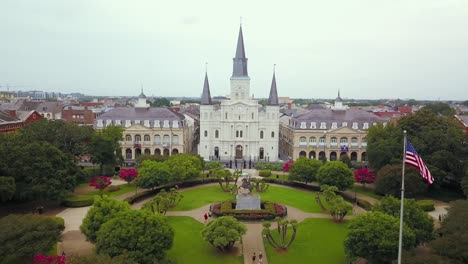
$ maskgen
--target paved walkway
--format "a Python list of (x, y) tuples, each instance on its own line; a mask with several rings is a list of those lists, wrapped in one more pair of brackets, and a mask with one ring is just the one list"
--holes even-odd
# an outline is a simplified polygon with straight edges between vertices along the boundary
[[(58, 253), (65, 251), (67, 255), (82, 255), (91, 254), (95, 246), (86, 240), (85, 236), (81, 232), (79, 228), (90, 207), (83, 207), (81, 208), (68, 208), (56, 215), (65, 219), (65, 228), (63, 236), (63, 241), (58, 248)], [(246, 222), (247, 232), (242, 238), (242, 250), (238, 253), (244, 255), (244, 263), (248, 264), (252, 263), (252, 256), (255, 251), (258, 261), (258, 256), (259, 252), (263, 252), (263, 263), (267, 264), (268, 262), (265, 252), (262, 233), (262, 223), (254, 222)], [(312, 213), (304, 212), (288, 205), (288, 214), (286, 218), (289, 220), (294, 219), (300, 222), (308, 218), (324, 218), (329, 219), (333, 218), (329, 214), (321, 213)], [(203, 215), (209, 211), (209, 204), (199, 208), (188, 211), (171, 211), (167, 212), (167, 216), (188, 216), (193, 218), (201, 223), (205, 223)], [(438, 221), (438, 214), (444, 215), (449, 204), (441, 203), (437, 203), (435, 211), (428, 213)], [(151, 197), (136, 203), (131, 206), (134, 209), (139, 209), (149, 200), (154, 197)], [(257, 170), (251, 169), (247, 169), (242, 171), (249, 173), (252, 178), (260, 178)], [(270, 185), (306, 192), (313, 192), (308, 190), (300, 189), (282, 185), (272, 184)], [(374, 204), (378, 201), (373, 198), (358, 194), (359, 198), (364, 199)], [(367, 211), (355, 205), (352, 210), (357, 214), (362, 214)], [(117, 200), (122, 200), (135, 194), (132, 192), (116, 197)], [(113, 185), (127, 184), (126, 182), (118, 180), (114, 180)], [(195, 186), (182, 189), (183, 192), (191, 189), (200, 188), (200, 186)], [(219, 185), (216, 183), (203, 185), (206, 186)], [(345, 219), (351, 219), (355, 216), (346, 216)], [(238, 187), (242, 183), (239, 178)], [(235, 246), (240, 247), (237, 243)]]

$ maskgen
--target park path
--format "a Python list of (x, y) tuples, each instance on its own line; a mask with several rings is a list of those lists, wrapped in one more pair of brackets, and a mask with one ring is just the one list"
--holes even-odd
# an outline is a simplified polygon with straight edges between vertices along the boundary
[[(60, 212), (56, 216), (63, 218), (65, 223), (65, 228), (62, 237), (62, 241), (58, 243), (57, 252), (59, 255), (65, 252), (67, 256), (80, 255), (87, 255), (92, 253), (94, 248), (94, 244), (86, 240), (85, 236), (80, 230), (80, 226), (87, 213), (91, 206), (86, 207), (72, 208), (68, 208)], [(111, 185), (120, 185), (127, 184), (127, 182), (117, 179), (113, 179)], [(135, 193), (131, 192), (115, 197), (118, 200), (122, 200), (134, 194)]]

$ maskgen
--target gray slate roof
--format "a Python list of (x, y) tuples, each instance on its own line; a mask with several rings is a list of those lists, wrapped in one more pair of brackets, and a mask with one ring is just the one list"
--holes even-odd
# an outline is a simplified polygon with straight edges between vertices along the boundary
[(320, 129), (320, 124), (325, 121), (326, 125), (326, 129), (331, 129), (333, 121), (337, 123), (337, 128), (342, 127), (342, 123), (345, 122), (347, 123), (347, 127), (352, 128), (352, 124), (355, 122), (358, 123), (358, 128), (362, 129), (364, 123), (368, 123), (370, 127), (374, 123), (385, 123), (386, 119), (377, 116), (371, 113), (362, 110), (356, 109), (339, 110), (325, 109), (314, 109), (305, 113), (291, 118), (291, 126), (300, 130), (301, 122), (306, 122), (306, 129), (311, 129), (311, 123), (314, 122), (316, 123), (316, 129)]
[(268, 102), (269, 105), (278, 105), (278, 99), (277, 88), (276, 83), (275, 74), (274, 72), (273, 77), (270, 92)]
[(235, 58), (233, 58), (233, 72), (232, 77), (248, 77), (247, 66), (247, 59), (245, 53), (244, 43), (243, 39), (242, 26), (240, 26), (237, 45)]
[(172, 127), (172, 121), (178, 121), (179, 128), (183, 126), (182, 121), (185, 120), (184, 115), (176, 113), (167, 108), (159, 107), (161, 108), (143, 108), (121, 107), (117, 107), (103, 114), (96, 118), (96, 120), (111, 120), (114, 125), (116, 120), (120, 120), (121, 124), (124, 125), (126, 120), (130, 120), (132, 125), (136, 123), (135, 120), (139, 120), (141, 125), (145, 123), (143, 122), (147, 120), (150, 122), (150, 126), (154, 128), (155, 122), (153, 121), (160, 121), (161, 126), (165, 120), (171, 122), (170, 126)]
[(206, 72), (205, 76), (204, 85), (202, 94), (201, 99), (201, 104), (204, 105), (211, 105), (212, 103), (210, 91), (208, 79), (207, 74)]

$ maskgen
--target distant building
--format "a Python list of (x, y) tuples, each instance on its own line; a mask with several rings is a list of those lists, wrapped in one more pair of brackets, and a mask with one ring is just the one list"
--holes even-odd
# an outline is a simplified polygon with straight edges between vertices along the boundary
[(87, 125), (91, 126), (95, 124), (95, 120), (98, 114), (94, 112), (92, 107), (77, 105), (79, 106), (71, 105), (67, 105), (69, 106), (64, 106), (62, 110), (62, 119), (66, 122), (75, 123), (81, 125)]
[(207, 73), (205, 78), (200, 107), (200, 143), (197, 152), (206, 160), (254, 160), (277, 161), (278, 157), (279, 106), (275, 75), (273, 77), (267, 106), (261, 106), (255, 98), (250, 97), (250, 79), (248, 75), (242, 28), (240, 27), (237, 44), (236, 54), (233, 60), (233, 73), (230, 79), (230, 100), (221, 100), (221, 104), (214, 104), (212, 100)]
[(343, 155), (347, 154), (351, 160), (358, 162), (363, 162), (367, 161), (367, 142), (366, 137), (368, 128), (373, 125), (386, 122), (386, 120), (366, 111), (355, 109), (348, 109), (342, 102), (342, 100), (338, 93), (334, 106), (329, 109), (314, 109), (302, 114), (289, 116), (287, 115), (282, 116), (280, 120), (280, 154), (283, 159), (296, 159), (300, 157), (307, 157), (312, 159), (327, 160), (337, 160)]
[(41, 114), (34, 110), (28, 111), (4, 110), (0, 110), (0, 133), (4, 133), (13, 132), (23, 127), (29, 123), (38, 121), (42, 119)]
[(454, 117), (457, 122), (463, 130), (463, 131), (465, 135), (468, 134), (468, 116), (462, 115), (454, 115)]
[(169, 156), (180, 153), (189, 153), (192, 149), (193, 121), (182, 114), (177, 113), (167, 108), (156, 108), (150, 107), (146, 102), (146, 97), (142, 91), (134, 107), (116, 107), (98, 116), (94, 125), (95, 129), (102, 129), (110, 125), (122, 126), (124, 129), (124, 138), (121, 144), (123, 155), (127, 163), (133, 162), (135, 158), (142, 154), (149, 154)]

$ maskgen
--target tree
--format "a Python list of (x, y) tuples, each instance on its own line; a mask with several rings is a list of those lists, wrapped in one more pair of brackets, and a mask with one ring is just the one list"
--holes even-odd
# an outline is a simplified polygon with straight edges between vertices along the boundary
[(170, 169), (165, 162), (158, 162), (150, 160), (145, 160), (141, 165), (138, 170), (139, 176), (136, 182), (136, 185), (141, 188), (149, 188), (154, 189), (155, 187), (163, 185), (172, 181), (172, 177)]
[(454, 109), (450, 107), (450, 105), (443, 103), (435, 103), (424, 106), (421, 110), (423, 111), (428, 110), (432, 112), (437, 115), (438, 114), (451, 117), (456, 114)]
[(94, 204), (89, 210), (80, 227), (80, 229), (85, 235), (89, 241), (94, 242), (96, 241), (98, 231), (104, 223), (114, 218), (119, 214), (128, 210), (130, 210), (129, 204), (125, 202), (116, 200), (107, 196), (103, 196), (102, 198), (96, 198)]
[[(277, 250), (287, 250), (294, 241), (296, 237), (297, 233), (297, 220), (282, 220), (279, 216), (274, 220), (277, 224), (277, 234), (278, 240), (272, 235), (270, 227), (271, 227), (271, 222), (267, 221), (263, 223), (263, 230), (262, 234), (266, 236), (267, 240), (270, 244), (273, 247)], [(288, 239), (288, 230), (292, 230), (292, 234)]]
[(152, 102), (149, 104), (153, 107), (169, 107), (170, 105), (170, 101), (166, 98), (164, 98), (160, 97), (162, 98), (157, 98)]
[(247, 229), (245, 225), (237, 220), (231, 216), (224, 216), (213, 220), (209, 222), (203, 229), (201, 233), (203, 238), (219, 250), (223, 252), (231, 249), (236, 241), (240, 241), (242, 236), (246, 233)]
[(438, 231), (439, 237), (430, 243), (430, 245), (434, 252), (439, 255), (444, 256), (450, 259), (450, 263), (468, 263), (468, 251), (466, 250), (468, 247), (468, 221), (465, 220), (468, 219), (468, 200), (458, 200), (450, 203), (450, 207), (448, 209), (448, 213), (442, 222), (441, 227)]
[(96, 250), (98, 254), (105, 254), (114, 257), (126, 252), (130, 258), (139, 263), (152, 263), (156, 260), (161, 260), (164, 256), (166, 251), (171, 248), (173, 244), (174, 230), (169, 224), (164, 216), (159, 215), (155, 215), (145, 210), (126, 210), (114, 218), (103, 224), (97, 233)]
[[(404, 211), (403, 220), (406, 224), (413, 232), (415, 234), (416, 244), (424, 243), (434, 239), (433, 221), (431, 217), (419, 207), (414, 199), (405, 199), (404, 204)], [(386, 196), (385, 198), (381, 199), (379, 204), (375, 205), (372, 210), (382, 212), (390, 215), (396, 218), (400, 219), (400, 200), (391, 196)]]
[(304, 157), (298, 158), (295, 162), (290, 165), (289, 176), (289, 180), (297, 181), (301, 181), (307, 183), (316, 180), (316, 176), (319, 169), (322, 165), (323, 164), (319, 161), (314, 159), (308, 159)]
[(64, 229), (64, 224), (63, 219), (57, 217), (28, 214), (20, 215), (11, 214), (0, 219), (0, 256), (2, 256), (2, 263), (26, 263), (30, 261), (36, 253), (42, 254), (47, 253), (50, 249), (60, 238), (61, 234)]
[(70, 156), (65, 154), (51, 144), (44, 142), (36, 142), (30, 143), (22, 141), (20, 136), (5, 136), (8, 141), (3, 141), (0, 135), (0, 175), (8, 175), (15, 178), (16, 191), (13, 199), (22, 201), (47, 199), (58, 200), (63, 198), (67, 192), (73, 190), (76, 184), (77, 177), (79, 174), (78, 168), (74, 165)]
[[(401, 165), (387, 165), (380, 169), (377, 174), (377, 178), (375, 184), (375, 190), (377, 194), (384, 195), (391, 195), (397, 197), (401, 194), (401, 181), (402, 177), (401, 175), (402, 169)], [(412, 167), (406, 166), (405, 175), (405, 196), (409, 197), (413, 197), (418, 194), (424, 193), (427, 189), (427, 185), (424, 180), (416, 169)]]
[(101, 197), (102, 197), (104, 189), (111, 185), (111, 177), (101, 176), (97, 176), (94, 178), (89, 180), (89, 186), (94, 187), (94, 188), (99, 190), (99, 193)]
[[(236, 174), (236, 178), (233, 178), (233, 176), (229, 170), (219, 169), (212, 169), (214, 170), (210, 170), (210, 174), (214, 176), (217, 179), (220, 186), (223, 191), (226, 192), (230, 190), (230, 188), (236, 188), (237, 181), (240, 174), (238, 173)], [(231, 187), (231, 182), (233, 182), (233, 183)]]
[(339, 161), (340, 161), (346, 165), (348, 167), (352, 166), (351, 165), (351, 161), (350, 157), (346, 154), (345, 155), (341, 155), (339, 159)]
[(204, 170), (210, 170), (208, 171), (215, 169), (221, 169), (222, 167), (221, 163), (217, 161), (209, 161), (211, 162), (206, 162), (204, 165), (203, 171)]
[(354, 179), (352, 170), (348, 168), (345, 164), (339, 161), (331, 161), (324, 164), (318, 171), (317, 176), (318, 181), (321, 185), (325, 185), (336, 186), (340, 190), (345, 190), (352, 186), (354, 182)]
[(171, 188), (168, 192), (164, 189), (159, 192), (153, 199), (145, 204), (144, 203), (143, 209), (146, 209), (151, 211), (152, 213), (165, 215), (169, 209), (176, 207), (177, 205), (183, 197), (184, 196), (175, 189), (176, 188)]
[(114, 150), (113, 152), (115, 156), (116, 160), (120, 161), (118, 163), (123, 162), (123, 158), (120, 143), (123, 139), (123, 133), (124, 129), (120, 126), (110, 125), (111, 126), (107, 126), (103, 129), (97, 132), (99, 136), (106, 140), (111, 142), (113, 146)]
[(370, 169), (366, 167), (366, 168), (359, 169), (354, 171), (354, 176), (355, 182), (358, 182), (362, 184), (363, 184), (364, 187), (366, 183), (374, 183), (376, 179), (376, 174)]
[[(347, 215), (348, 211), (352, 209), (352, 205), (347, 202), (340, 196), (336, 194), (338, 188), (334, 186), (323, 185), (321, 188), (322, 192), (318, 194), (316, 199), (321, 208), (328, 211), (333, 218), (335, 222), (339, 223), (343, 221), (344, 217)], [(322, 202), (321, 198), (322, 194), (325, 197), (326, 203)]]
[(15, 179), (12, 177), (1, 177), (0, 175), (0, 200), (1, 202), (5, 202), (12, 199), (14, 195), (16, 190)]
[(116, 163), (115, 148), (114, 143), (110, 140), (102, 136), (96, 135), (92, 137), (92, 141), (89, 147), (90, 149), (90, 154), (92, 155), (91, 159), (93, 163), (99, 164), (100, 168), (100, 173), (103, 174), (103, 165), (113, 165)]
[(162, 163), (163, 162), (167, 160), (169, 158), (166, 156), (160, 155), (144, 154), (144, 153), (136, 157), (136, 167), (139, 168), (142, 164), (144, 161), (148, 160)]
[(132, 181), (138, 177), (138, 173), (136, 169), (134, 168), (122, 168), (119, 173), (119, 177), (123, 180), (127, 181), (128, 185)]
[(382, 124), (378, 124), (369, 128), (366, 136), (368, 144), (367, 149), (369, 164), (373, 171), (377, 171), (384, 166), (388, 164), (401, 163), (402, 142), (402, 138), (401, 131), (397, 128), (392, 125), (388, 125), (384, 126)]
[[(347, 237), (344, 243), (346, 254), (352, 258), (359, 257), (366, 258), (371, 263), (390, 263), (397, 258), (399, 235), (399, 219), (381, 212), (372, 212), (358, 216), (355, 220), (350, 223)], [(415, 247), (415, 235), (405, 223), (403, 225), (403, 249), (409, 249)]]
[(172, 181), (178, 181), (190, 179), (198, 177), (202, 168), (202, 163), (199, 157), (192, 154), (187, 154), (183, 153), (185, 154), (181, 154), (170, 156), (165, 162), (170, 169)]

